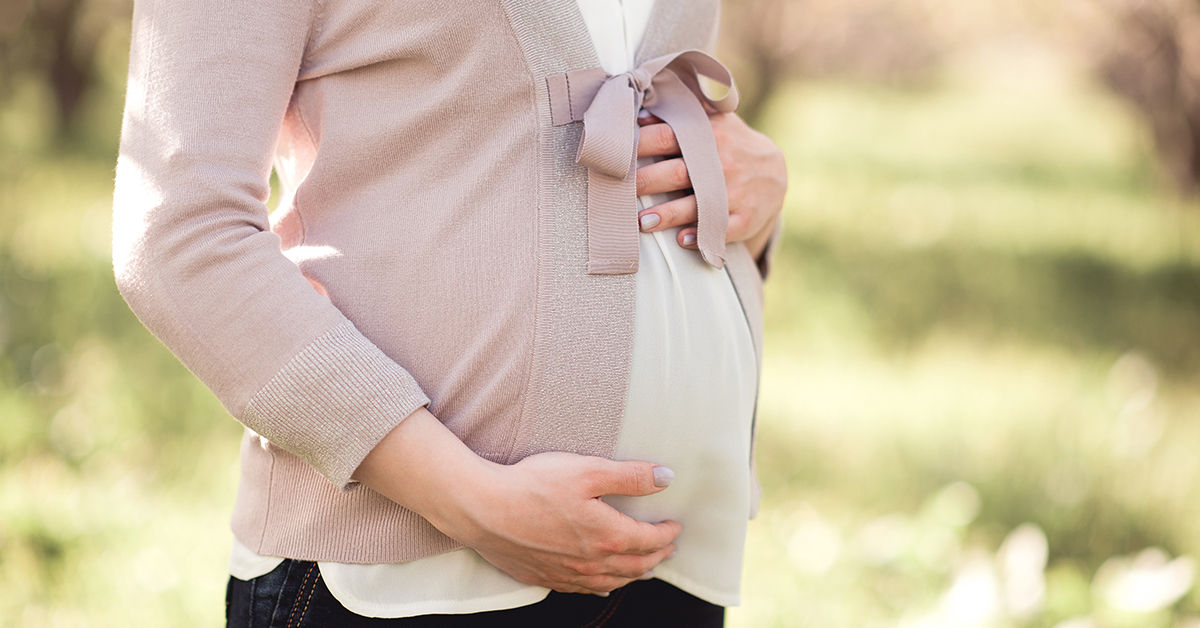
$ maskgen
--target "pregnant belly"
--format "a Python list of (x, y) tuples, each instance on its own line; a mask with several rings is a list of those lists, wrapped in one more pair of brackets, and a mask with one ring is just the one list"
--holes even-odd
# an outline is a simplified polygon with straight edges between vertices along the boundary
[(649, 497), (607, 496), (605, 500), (624, 513), (643, 521), (679, 520), (684, 526), (672, 564), (697, 562), (696, 571), (713, 562), (713, 553), (726, 557), (718, 562), (739, 561), (749, 512), (751, 481), (749, 465), (751, 426), (757, 381), (754, 347), (745, 317), (727, 272), (707, 265), (696, 251), (680, 248), (675, 239), (678, 228), (640, 235), (640, 257), (637, 285), (635, 336), (627, 408), (615, 458), (645, 460), (671, 467), (677, 475), (670, 488)]

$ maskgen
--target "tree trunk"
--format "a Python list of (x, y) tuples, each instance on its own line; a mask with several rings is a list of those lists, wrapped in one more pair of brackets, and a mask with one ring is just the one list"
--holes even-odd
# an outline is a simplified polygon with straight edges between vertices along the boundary
[(95, 79), (96, 69), (94, 60), (97, 44), (94, 39), (82, 37), (78, 31), (78, 19), (81, 13), (83, 0), (53, 0), (38, 3), (33, 19), (36, 32), (51, 45), (40, 69), (47, 80), (54, 96), (56, 109), (56, 131), (60, 137), (67, 137), (76, 120), (83, 98)]

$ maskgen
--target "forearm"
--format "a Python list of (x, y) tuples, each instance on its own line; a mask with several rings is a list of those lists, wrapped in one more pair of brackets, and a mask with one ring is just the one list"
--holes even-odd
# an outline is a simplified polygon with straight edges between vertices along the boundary
[(478, 527), (479, 522), (472, 519), (469, 502), (475, 499), (473, 487), (488, 486), (500, 466), (477, 455), (470, 449), (425, 407), (421, 407), (402, 421), (376, 445), (353, 474), (354, 479), (391, 500), (419, 514), (444, 533), (466, 543), (471, 530)]
[(377, 444), (353, 474), (353, 478), (397, 503), (418, 513), (447, 535), (474, 549), (480, 556), (518, 580), (568, 592), (605, 593), (643, 576), (675, 550), (673, 542), (682, 529), (676, 521), (649, 523), (635, 521), (597, 498), (605, 494), (648, 495), (662, 490), (670, 481), (662, 481), (650, 462), (632, 461), (620, 462), (559, 452), (549, 452), (531, 456), (512, 466), (499, 465), (476, 455), (424, 407), (407, 416)]

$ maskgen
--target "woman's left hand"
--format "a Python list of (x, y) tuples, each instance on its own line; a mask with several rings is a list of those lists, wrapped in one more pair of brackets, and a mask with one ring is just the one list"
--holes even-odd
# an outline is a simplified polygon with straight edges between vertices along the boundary
[[(726, 242), (745, 241), (753, 257), (758, 258), (781, 210), (787, 185), (786, 166), (782, 152), (770, 138), (747, 125), (735, 112), (709, 114), (725, 178), (729, 209), (729, 220), (726, 235)], [(639, 117), (640, 131), (637, 149), (637, 156), (675, 156), (638, 168), (636, 172), (636, 188), (639, 195), (691, 189), (691, 182), (675, 136), (671, 128), (655, 116)], [(697, 209), (694, 193), (646, 208), (638, 214), (642, 232), (656, 231), (671, 227), (682, 226), (676, 237), (682, 247), (695, 249)]]

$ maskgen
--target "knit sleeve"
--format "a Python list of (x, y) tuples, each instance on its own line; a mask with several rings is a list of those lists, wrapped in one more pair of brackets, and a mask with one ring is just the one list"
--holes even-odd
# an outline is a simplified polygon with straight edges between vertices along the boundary
[(192, 0), (135, 0), (127, 88), (116, 169), (113, 212), (113, 268), (117, 288), (139, 320), (207, 386), (234, 417), (269, 440), (301, 457), (336, 485), (345, 488), (364, 457), (394, 426), (430, 400), (408, 371), (369, 340), (282, 254), (280, 237), (271, 231), (266, 203), (275, 145), (312, 30), (313, 0), (274, 0), (199, 2)]

